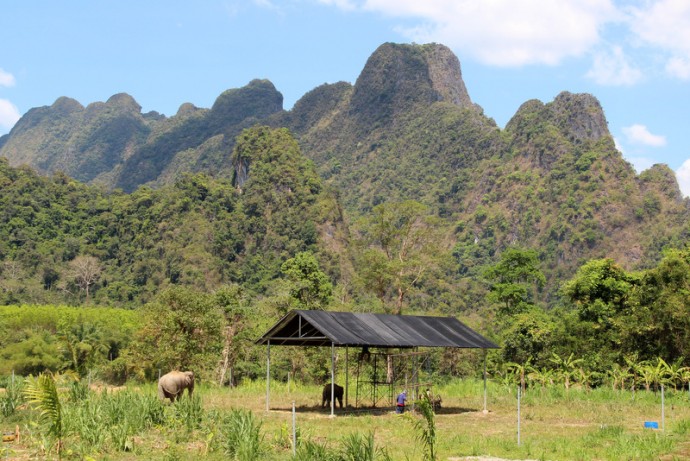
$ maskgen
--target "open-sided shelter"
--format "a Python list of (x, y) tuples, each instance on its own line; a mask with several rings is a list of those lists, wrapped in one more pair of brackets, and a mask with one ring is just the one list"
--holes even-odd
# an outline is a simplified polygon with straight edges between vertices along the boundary
[(293, 310), (287, 314), (255, 342), (267, 345), (267, 383), (266, 410), (269, 410), (270, 382), (270, 346), (330, 346), (332, 359), (331, 368), (331, 414), (334, 414), (334, 387), (335, 378), (334, 361), (334, 347), (416, 348), (421, 347), (437, 347), (490, 349), (500, 347), (453, 317), (415, 316), (311, 310)]

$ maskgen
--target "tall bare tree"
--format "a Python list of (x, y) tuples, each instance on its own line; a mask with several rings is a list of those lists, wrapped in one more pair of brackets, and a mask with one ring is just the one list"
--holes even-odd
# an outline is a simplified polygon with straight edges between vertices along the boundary
[(87, 301), (89, 299), (90, 289), (98, 280), (102, 272), (102, 267), (100, 261), (96, 257), (85, 255), (81, 255), (72, 260), (69, 265), (72, 277), (81, 290), (85, 291)]

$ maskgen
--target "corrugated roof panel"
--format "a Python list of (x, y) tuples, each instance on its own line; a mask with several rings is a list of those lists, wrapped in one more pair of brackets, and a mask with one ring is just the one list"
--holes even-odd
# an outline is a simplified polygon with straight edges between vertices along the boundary
[(343, 312), (332, 312), (312, 310), (295, 310), (290, 312), (265, 333), (256, 343), (261, 344), (294, 345), (328, 346), (332, 343), (338, 346), (368, 346), (384, 348), (389, 347), (445, 347), (468, 348), (499, 348), (496, 344), (482, 336), (453, 317), (410, 316)]

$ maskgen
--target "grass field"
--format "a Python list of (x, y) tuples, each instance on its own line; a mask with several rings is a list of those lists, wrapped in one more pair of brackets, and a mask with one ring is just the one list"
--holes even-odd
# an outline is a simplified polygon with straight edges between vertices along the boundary
[[(392, 460), (423, 460), (426, 452), (414, 423), (420, 415), (397, 416), (391, 407), (374, 411), (336, 410), (336, 417), (330, 417), (330, 409), (320, 409), (320, 387), (272, 382), (269, 413), (265, 411), (265, 381), (243, 383), (234, 389), (198, 385), (193, 400), (185, 399), (179, 404), (162, 406), (156, 401), (154, 385), (132, 385), (125, 388), (86, 392), (81, 401), (72, 399), (68, 390), (61, 391), (64, 425), (62, 459), (126, 460), (141, 459), (175, 460), (210, 459), (251, 459), (292, 460), (292, 404), (296, 407), (295, 417), (299, 438), (338, 453), (352, 438), (352, 434), (370, 437), (376, 448), (384, 449)], [(520, 400), (520, 445), (518, 439), (517, 390), (489, 382), (487, 407), (484, 413), (483, 383), (472, 380), (458, 380), (434, 389), (444, 402), (433, 418), (436, 431), (435, 446), (438, 460), (460, 460), (471, 457), (493, 457), (506, 459), (583, 460), (657, 460), (690, 459), (690, 394), (686, 391), (665, 390), (662, 420), (661, 392), (569, 389), (558, 387), (528, 389)], [(44, 451), (50, 444), (37, 420), (39, 414), (24, 402), (11, 415), (3, 417), (0, 428), (4, 434), (20, 426), (20, 441), (2, 442), (0, 459), (57, 459), (54, 448), (49, 454)], [(238, 410), (251, 417), (260, 447), (258, 458), (234, 452), (229, 441), (239, 423), (226, 418)], [(134, 421), (141, 416), (127, 416), (133, 411), (150, 415), (150, 424), (137, 425)], [(658, 422), (659, 430), (643, 428), (645, 420)], [(0, 389), (0, 400), (8, 395)], [(121, 414), (111, 419), (107, 414)]]

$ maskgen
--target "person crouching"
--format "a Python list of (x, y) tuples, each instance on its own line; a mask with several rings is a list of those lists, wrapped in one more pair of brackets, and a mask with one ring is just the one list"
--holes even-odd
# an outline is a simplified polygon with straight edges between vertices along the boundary
[(407, 398), (406, 395), (406, 391), (402, 391), (397, 397), (396, 402), (396, 413), (399, 414), (403, 414), (405, 411), (405, 407)]

